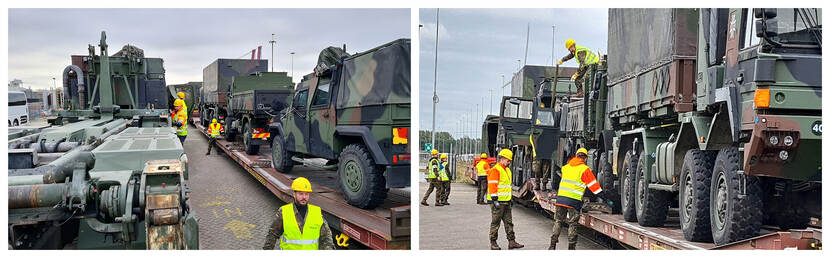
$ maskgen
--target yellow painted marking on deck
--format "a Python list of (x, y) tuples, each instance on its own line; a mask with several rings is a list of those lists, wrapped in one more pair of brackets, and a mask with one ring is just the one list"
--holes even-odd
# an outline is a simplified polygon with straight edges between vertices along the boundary
[(212, 209), (212, 212), (216, 219), (217, 218), (218, 220), (219, 216), (215, 209)]
[(228, 205), (232, 203), (229, 201), (221, 201), (217, 200), (215, 201), (208, 202), (206, 203), (200, 204), (200, 207), (209, 207), (213, 206)]
[(231, 230), (231, 231), (237, 239), (249, 239), (254, 238), (250, 230), (251, 229), (256, 227), (255, 225), (234, 219), (223, 227), (223, 231), (227, 230)]
[(242, 217), (242, 214), (240, 209), (238, 208), (237, 207), (235, 212), (231, 210), (227, 209), (224, 209), (224, 211), (227, 217), (231, 217), (231, 213), (234, 213), (241, 217)]

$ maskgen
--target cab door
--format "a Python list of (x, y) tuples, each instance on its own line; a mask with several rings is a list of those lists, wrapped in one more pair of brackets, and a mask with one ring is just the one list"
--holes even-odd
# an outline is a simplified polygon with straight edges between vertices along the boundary
[(307, 87), (303, 88), (302, 82), (292, 101), (292, 106), (288, 109), (289, 114), (286, 114), (286, 119), (282, 126), (285, 134), (286, 149), (296, 152), (304, 153), (308, 151), (308, 135), (308, 111), (307, 104), (309, 88)]
[(319, 77), (315, 85), (309, 88), (314, 89), (309, 106), (309, 120), (308, 129), (310, 153), (314, 156), (329, 159), (335, 159), (333, 136), (336, 123), (334, 107), (332, 103), (333, 94), (333, 84), (331, 78), (331, 74), (324, 77)]

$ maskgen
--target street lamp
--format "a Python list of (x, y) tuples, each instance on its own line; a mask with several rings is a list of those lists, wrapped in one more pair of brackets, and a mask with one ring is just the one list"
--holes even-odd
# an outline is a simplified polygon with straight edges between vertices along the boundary
[(271, 66), (271, 72), (274, 72), (274, 62), (275, 64), (274, 55), (274, 46), (276, 42), (275, 39), (275, 35), (276, 34), (272, 33), (272, 40), (269, 41), (269, 42), (271, 45)]
[(295, 52), (290, 52), (291, 60), (291, 73), (292, 81), (294, 77), (293, 76), (293, 65), (294, 61), (293, 60)]

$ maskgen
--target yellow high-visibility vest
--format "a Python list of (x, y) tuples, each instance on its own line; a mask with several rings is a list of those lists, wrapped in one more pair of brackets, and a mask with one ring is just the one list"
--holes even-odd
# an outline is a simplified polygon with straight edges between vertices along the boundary
[(448, 181), (450, 180), (447, 172), (447, 166), (448, 162), (444, 161), (446, 162), (442, 162), (442, 166), (439, 170), (440, 180), (443, 181)]
[(221, 128), (221, 124), (217, 123), (211, 123), (209, 126), (209, 133), (212, 138), (214, 138), (220, 135)]
[(567, 164), (561, 168), (562, 174), (562, 178), (559, 185), (558, 196), (562, 196), (570, 198), (576, 200), (581, 200), (585, 190), (586, 186), (582, 181), (583, 174), (589, 167), (583, 163), (574, 166)]
[(281, 211), (283, 222), (283, 233), (280, 239), (280, 249), (285, 250), (319, 250), (319, 245), (320, 231), (324, 221), (322, 216), (320, 207), (308, 204), (308, 209), (302, 232), (300, 230), (294, 214), (294, 209), (293, 204), (287, 204), (281, 207)]
[[(574, 53), (578, 63), (582, 66), (596, 63), (600, 60), (599, 59), (589, 48), (578, 45), (576, 45), (575, 53)], [(584, 52), (585, 56), (584, 61), (586, 62), (584, 63), (581, 62), (578, 57), (580, 52)]]
[(437, 159), (431, 159), (429, 162), (430, 165), (427, 172), (427, 176), (432, 179), (437, 178), (437, 174), (433, 172), (439, 165), (439, 163)]
[(487, 170), (485, 167), (488, 165), (486, 159), (481, 159), (477, 165), (476, 163), (477, 175), (478, 176), (486, 176), (487, 174)]
[(182, 126), (177, 127), (176, 130), (176, 135), (181, 136), (186, 136), (188, 132), (187, 114), (185, 110), (183, 109), (182, 109), (176, 113), (176, 120), (182, 120)]
[[(512, 198), (512, 172), (509, 168), (505, 168), (500, 164), (496, 164), (493, 169), (497, 170), (499, 174), (499, 180), (497, 181), (498, 185), (497, 190), (497, 201), (510, 201)], [(493, 200), (490, 194), (487, 195), (487, 200)], [(497, 183), (488, 180), (488, 184), (491, 183)]]

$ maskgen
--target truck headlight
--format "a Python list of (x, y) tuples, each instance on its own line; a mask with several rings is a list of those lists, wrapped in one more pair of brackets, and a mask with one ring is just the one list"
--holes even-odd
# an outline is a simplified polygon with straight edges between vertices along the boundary
[(777, 145), (779, 142), (779, 140), (777, 136), (771, 136), (769, 139), (770, 144), (773, 145)]
[(793, 137), (791, 136), (785, 136), (783, 141), (784, 145), (788, 146), (792, 146), (792, 145), (794, 141), (793, 142)]
[(782, 160), (787, 160), (788, 158), (788, 152), (785, 150), (783, 150), (779, 152), (779, 158)]

